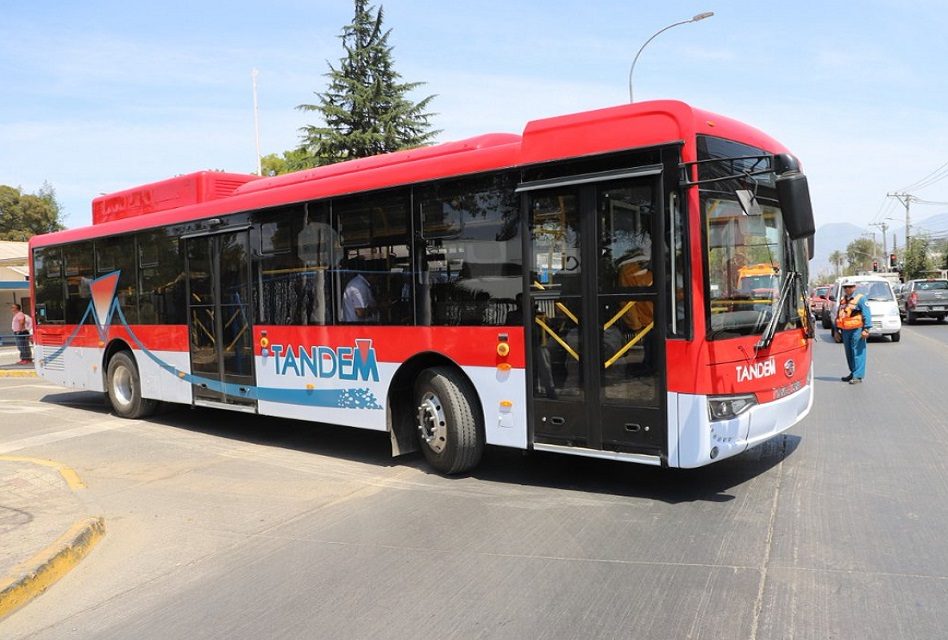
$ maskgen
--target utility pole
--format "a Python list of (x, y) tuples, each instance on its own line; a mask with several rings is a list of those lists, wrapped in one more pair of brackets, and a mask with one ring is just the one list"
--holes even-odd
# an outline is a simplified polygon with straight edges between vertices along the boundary
[(904, 250), (907, 254), (909, 250), (910, 232), (910, 205), (913, 200), (917, 200), (916, 196), (906, 193), (888, 193), (886, 197), (893, 197), (899, 200), (905, 208), (905, 237)]
[(886, 231), (889, 225), (884, 221), (877, 223), (871, 223), (870, 226), (875, 226), (880, 228), (882, 232), (883, 244), (883, 255), (885, 262), (887, 272), (889, 268), (889, 263), (887, 246)]

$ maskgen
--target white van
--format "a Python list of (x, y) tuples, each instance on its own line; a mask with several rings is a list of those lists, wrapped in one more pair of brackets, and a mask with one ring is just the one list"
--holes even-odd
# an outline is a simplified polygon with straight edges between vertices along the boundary
[(849, 283), (856, 283), (856, 293), (866, 296), (871, 315), (872, 325), (870, 329), (870, 337), (889, 336), (894, 343), (900, 341), (901, 320), (898, 305), (889, 280), (880, 276), (873, 275), (846, 276), (837, 280), (829, 296), (832, 306), (830, 314), (832, 325), (831, 330), (834, 338), (837, 342), (841, 342), (841, 336), (835, 322), (843, 285)]

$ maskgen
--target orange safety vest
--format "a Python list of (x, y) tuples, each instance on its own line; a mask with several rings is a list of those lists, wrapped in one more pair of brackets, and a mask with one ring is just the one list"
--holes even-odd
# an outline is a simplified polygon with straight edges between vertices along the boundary
[(861, 311), (858, 310), (857, 305), (863, 294), (857, 294), (850, 299), (844, 298), (839, 307), (836, 321), (836, 325), (839, 329), (848, 330), (858, 329), (863, 327), (863, 320)]

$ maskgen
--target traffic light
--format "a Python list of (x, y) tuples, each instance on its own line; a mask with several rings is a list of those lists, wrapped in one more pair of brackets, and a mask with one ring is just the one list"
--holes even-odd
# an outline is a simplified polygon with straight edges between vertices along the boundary
[(878, 269), (879, 265), (878, 260), (873, 260), (872, 265), (872, 269), (874, 272), (878, 272), (879, 268)]
[(896, 255), (895, 253), (890, 253), (889, 258), (889, 265), (890, 269), (892, 269), (896, 268), (897, 264), (897, 260)]

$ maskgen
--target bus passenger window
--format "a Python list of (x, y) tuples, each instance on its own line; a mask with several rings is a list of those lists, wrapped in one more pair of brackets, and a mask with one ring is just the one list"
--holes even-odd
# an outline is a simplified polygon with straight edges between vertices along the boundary
[(37, 317), (33, 320), (38, 324), (64, 324), (64, 286), (62, 272), (62, 251), (60, 247), (36, 248), (33, 253), (34, 262), (35, 290), (37, 310)]
[(184, 324), (186, 320), (186, 297), (187, 281), (183, 256), (180, 252), (179, 240), (164, 229), (139, 234), (137, 239), (139, 263), (139, 297), (140, 305), (139, 323), (144, 324)]
[(441, 183), (417, 189), (415, 198), (422, 223), (422, 245), (415, 245), (421, 274), (419, 296), (419, 324), (439, 325), (500, 326), (523, 323), (517, 316), (517, 295), (522, 292), (522, 250), (519, 232), (519, 199), (514, 193), (515, 179), (509, 173)]
[(91, 241), (64, 246), (64, 274), (66, 287), (65, 318), (66, 324), (78, 324), (82, 320), (91, 299), (91, 283), (94, 278), (93, 259), (93, 249)]
[(260, 261), (258, 265), (260, 290), (254, 292), (258, 298), (254, 305), (263, 324), (287, 325), (326, 325), (332, 323), (331, 267), (338, 262), (340, 252), (338, 236), (329, 224), (329, 207), (327, 202), (307, 204), (259, 214)]
[(342, 249), (342, 261), (333, 269), (337, 313), (342, 322), (365, 323), (388, 325), (410, 325), (414, 323), (413, 292), (411, 274), (409, 218), (409, 191), (401, 189), (333, 200), (332, 210)]
[[(96, 277), (102, 277), (118, 271), (119, 275), (116, 291), (116, 297), (126, 321), (130, 324), (135, 324), (139, 323), (137, 278), (135, 272), (135, 245), (133, 236), (123, 236), (95, 240), (96, 258)], [(116, 315), (111, 322), (119, 324), (119, 319)]]

